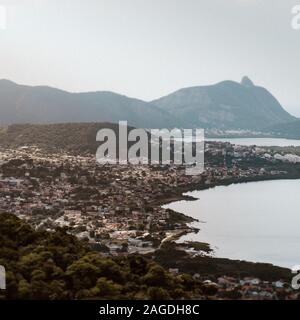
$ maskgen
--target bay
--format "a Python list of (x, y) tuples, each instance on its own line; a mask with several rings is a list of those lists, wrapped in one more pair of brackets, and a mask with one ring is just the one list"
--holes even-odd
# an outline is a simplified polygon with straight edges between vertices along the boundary
[(189, 195), (199, 199), (195, 201), (180, 201), (169, 204), (163, 207), (178, 211), (200, 220), (200, 222), (195, 222), (191, 225), (200, 229), (198, 234), (189, 234), (181, 238), (180, 241), (197, 241), (209, 243), (214, 251), (214, 256), (256, 262), (265, 262), (290, 268), (300, 264), (300, 204), (299, 200), (300, 180), (276, 180), (274, 181), (267, 181), (238, 184), (227, 186), (221, 186), (201, 191), (188, 192)]

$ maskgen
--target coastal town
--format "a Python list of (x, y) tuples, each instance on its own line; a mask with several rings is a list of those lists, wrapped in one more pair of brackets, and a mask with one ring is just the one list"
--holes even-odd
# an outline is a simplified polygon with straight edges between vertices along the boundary
[(188, 190), (209, 188), (215, 185), (258, 179), (279, 178), (289, 174), (281, 164), (290, 163), (292, 167), (300, 158), (296, 156), (290, 158), (260, 147), (235, 146), (228, 143), (209, 142), (206, 146), (206, 157), (205, 170), (201, 175), (191, 176), (185, 175), (185, 166), (165, 165), (98, 165), (94, 156), (76, 156), (69, 154), (50, 154), (36, 147), (25, 146), (12, 150), (2, 150), (0, 161), (0, 211), (10, 212), (27, 221), (36, 228), (50, 231), (58, 227), (66, 227), (79, 238), (84, 239), (108, 254), (117, 254), (138, 252), (143, 253), (153, 251), (166, 239), (177, 237), (182, 233), (195, 231), (186, 224), (193, 219), (167, 209), (163, 209), (161, 205), (168, 202), (186, 198), (183, 193)]
[(240, 279), (233, 277), (228, 276), (224, 276), (216, 279), (216, 281), (206, 280), (203, 281), (205, 287), (210, 290), (212, 295), (214, 294), (214, 299), (230, 299), (253, 300), (294, 300), (299, 299), (299, 293), (291, 287), (289, 283), (280, 280), (276, 281), (263, 281), (257, 278), (247, 277)]
[[(187, 176), (184, 166), (172, 165), (98, 165), (94, 155), (74, 155), (70, 153), (50, 153), (35, 146), (24, 146), (17, 148), (0, 150), (0, 211), (14, 214), (27, 222), (37, 230), (52, 231), (59, 227), (64, 228), (70, 233), (87, 242), (94, 249), (107, 256), (125, 255), (134, 253), (150, 254), (168, 242), (175, 244), (178, 239), (188, 232), (199, 232), (189, 224), (195, 219), (162, 207), (163, 204), (182, 199), (189, 199), (184, 193), (191, 190), (209, 188), (216, 185), (257, 180), (278, 179), (300, 175), (299, 168), (300, 156), (283, 154), (266, 147), (232, 145), (226, 142), (206, 142), (205, 170), (201, 175)], [(224, 291), (224, 298), (229, 291), (237, 292), (246, 298), (253, 298), (257, 295), (262, 298), (274, 298), (274, 290), (270, 293), (269, 284), (259, 282), (260, 292), (256, 289), (257, 284), (239, 279), (223, 278), (211, 283), (207, 282), (208, 287), (218, 286), (218, 297)], [(203, 255), (210, 254), (210, 249), (202, 249), (203, 246), (195, 245), (190, 254)]]

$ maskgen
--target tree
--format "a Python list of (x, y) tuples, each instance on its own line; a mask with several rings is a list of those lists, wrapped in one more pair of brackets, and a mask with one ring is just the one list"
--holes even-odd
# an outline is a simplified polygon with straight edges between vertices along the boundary
[(148, 272), (143, 278), (143, 282), (148, 285), (153, 286), (168, 286), (170, 283), (170, 277), (162, 267), (158, 265), (153, 265)]
[(164, 289), (160, 287), (150, 287), (147, 292), (149, 299), (154, 300), (167, 300), (171, 299), (171, 298), (167, 291)]

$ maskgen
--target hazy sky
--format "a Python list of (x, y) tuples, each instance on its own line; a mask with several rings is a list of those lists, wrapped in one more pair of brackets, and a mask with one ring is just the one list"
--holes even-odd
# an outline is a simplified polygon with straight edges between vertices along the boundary
[(0, 30), (0, 78), (6, 78), (19, 83), (35, 85), (45, 84), (71, 91), (84, 91), (109, 90), (147, 100), (154, 99), (183, 87), (210, 84), (227, 79), (239, 81), (243, 75), (247, 75), (256, 83), (269, 89), (289, 111), (300, 116), (300, 32), (291, 28), (291, 9), (296, 4), (300, 4), (300, 0), (50, 0), (0, 0), (0, 5), (5, 5), (7, 12), (7, 25), (5, 30)]

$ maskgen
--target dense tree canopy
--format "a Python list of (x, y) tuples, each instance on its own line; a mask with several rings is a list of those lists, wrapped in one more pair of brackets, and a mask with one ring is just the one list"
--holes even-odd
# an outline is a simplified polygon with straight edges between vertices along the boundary
[(7, 290), (2, 292), (2, 298), (13, 299), (167, 299), (201, 297), (201, 283), (187, 275), (172, 275), (156, 263), (141, 256), (116, 257), (112, 258), (103, 256), (99, 253), (91, 250), (87, 244), (68, 234), (66, 229), (58, 229), (54, 232), (36, 231), (23, 221), (11, 214), (0, 213), (0, 264), (6, 268), (7, 284)]

